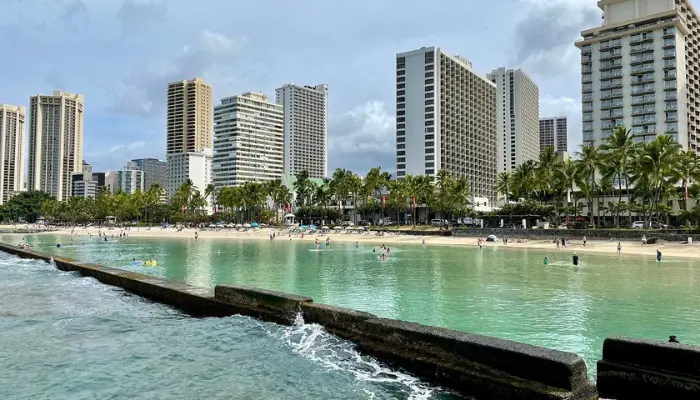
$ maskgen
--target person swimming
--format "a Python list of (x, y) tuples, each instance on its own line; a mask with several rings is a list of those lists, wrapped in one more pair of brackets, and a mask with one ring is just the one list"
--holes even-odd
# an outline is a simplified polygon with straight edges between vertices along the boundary
[(355, 244), (355, 248), (359, 248), (359, 242), (356, 241)]
[(543, 262), (544, 265), (548, 265), (548, 257), (545, 256)]
[(575, 252), (572, 258), (573, 264), (574, 266), (578, 266), (579, 261), (579, 257)]

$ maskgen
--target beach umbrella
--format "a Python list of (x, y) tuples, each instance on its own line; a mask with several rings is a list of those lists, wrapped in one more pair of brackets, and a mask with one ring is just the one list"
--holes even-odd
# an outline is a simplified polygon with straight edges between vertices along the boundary
[(302, 229), (306, 229), (309, 227), (305, 225), (303, 225), (298, 228)]
[(331, 229), (327, 226), (322, 226), (321, 230), (322, 229)]
[(344, 228), (340, 226), (337, 226), (333, 229), (337, 230), (341, 230)]
[(312, 229), (317, 229), (317, 226), (312, 224), (313, 225), (309, 225), (309, 228)]
[(288, 218), (294, 218), (295, 216), (294, 214), (290, 213), (288, 214), (287, 214), (283, 217)]
[(236, 224), (235, 227), (238, 228), (240, 228), (244, 226), (241, 224)]
[(488, 236), (486, 240), (488, 242), (496, 242), (498, 240), (496, 236), (492, 234)]
[(246, 228), (250, 228), (251, 226), (251, 224), (247, 223), (242, 225), (244, 226), (242, 227)]
[(258, 227), (259, 225), (258, 223), (254, 222), (252, 224), (251, 222), (251, 227)]

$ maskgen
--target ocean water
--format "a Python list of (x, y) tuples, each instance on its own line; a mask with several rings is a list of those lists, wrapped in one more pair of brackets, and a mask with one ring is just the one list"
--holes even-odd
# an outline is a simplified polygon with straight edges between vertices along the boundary
[[(614, 335), (667, 341), (669, 335), (676, 335), (683, 343), (700, 344), (700, 261), (666, 258), (661, 264), (651, 256), (640, 256), (630, 247), (620, 256), (579, 252), (581, 266), (573, 267), (569, 250), (529, 250), (488, 247), (392, 245), (388, 260), (378, 260), (376, 248), (366, 244), (335, 243), (322, 251), (314, 251), (312, 243), (286, 240), (267, 241), (226, 239), (159, 239), (129, 238), (118, 241), (98, 241), (84, 236), (71, 240), (67, 237), (38, 235), (26, 237), (38, 250), (184, 282), (195, 286), (210, 287), (219, 284), (235, 283), (311, 296), (315, 301), (367, 311), (382, 317), (394, 318), (488, 335), (576, 353), (584, 357), (592, 377), (601, 354), (603, 338)], [(133, 265), (132, 258), (158, 260), (157, 267)], [(549, 265), (542, 265), (545, 255), (549, 258)], [(2, 240), (18, 242), (16, 236)], [(64, 245), (59, 250), (55, 245), (58, 241)]]
[(0, 253), (0, 399), (268, 399), (446, 399), (459, 398), (408, 375), (391, 369), (371, 358), (357, 354), (352, 344), (331, 335), (318, 326), (297, 321), (296, 326), (284, 327), (238, 316), (223, 318), (191, 318), (169, 307), (153, 303), (92, 279), (58, 271), (51, 265), (40, 261), (19, 259)]

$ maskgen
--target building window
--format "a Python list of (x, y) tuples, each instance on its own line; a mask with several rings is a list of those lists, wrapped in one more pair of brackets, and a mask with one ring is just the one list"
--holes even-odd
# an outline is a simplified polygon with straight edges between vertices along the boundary
[(429, 100), (425, 100), (425, 105), (432, 105), (434, 104), (434, 100), (430, 99)]
[(397, 149), (405, 149), (405, 144), (397, 144)]
[(397, 82), (405, 82), (405, 79), (407, 78), (403, 77), (397, 77)]
[(430, 78), (434, 77), (434, 72), (430, 71), (431, 72), (426, 72), (425, 74), (425, 78)]
[(434, 111), (434, 107), (425, 107), (425, 112), (432, 112)]
[(434, 134), (428, 134), (430, 135), (425, 135), (425, 139), (428, 140), (434, 140)]
[(426, 161), (430, 161), (434, 160), (434, 155), (426, 155), (425, 158)]
[(405, 114), (405, 110), (398, 110), (397, 113), (398, 116), (404, 116)]
[(397, 169), (405, 169), (405, 164), (397, 164)]
[(398, 84), (397, 85), (397, 89), (405, 89), (405, 83), (400, 83)]
[(434, 170), (432, 169), (426, 169), (425, 172), (426, 175), (430, 175), (434, 174)]

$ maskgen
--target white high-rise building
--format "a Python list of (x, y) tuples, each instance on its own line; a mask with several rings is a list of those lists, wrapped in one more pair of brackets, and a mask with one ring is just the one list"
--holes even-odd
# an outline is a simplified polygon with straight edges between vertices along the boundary
[(127, 165), (121, 170), (116, 172), (116, 182), (117, 192), (122, 192), (126, 194), (133, 194), (139, 191), (145, 191), (145, 172), (139, 169), (137, 163), (132, 161), (127, 163)]
[(622, 125), (632, 130), (639, 142), (653, 141), (660, 134), (670, 134), (683, 148), (698, 151), (700, 136), (697, 132), (700, 120), (700, 19), (688, 0), (602, 0), (597, 2), (604, 14), (602, 26), (592, 28), (582, 32), (583, 38), (575, 43), (581, 51), (582, 95), (582, 121), (583, 143), (598, 146), (609, 136), (616, 127)]
[(284, 163), (284, 113), (282, 105), (271, 103), (263, 93), (245, 93), (240, 95), (225, 98), (214, 109), (213, 183), (218, 187), (242, 185), (247, 182), (258, 182), (282, 178)]
[(328, 176), (328, 125), (327, 121), (328, 111), (328, 87), (324, 84), (313, 86), (301, 86), (293, 84), (287, 84), (280, 88), (276, 89), (276, 103), (284, 107), (284, 175), (295, 174), (302, 171), (307, 171), (310, 178), (323, 178)]
[(72, 173), (82, 172), (83, 150), (83, 137), (84, 97), (80, 94), (74, 94), (55, 90), (52, 95), (37, 95), (30, 98), (29, 160), (28, 190), (41, 190), (61, 201), (70, 197), (72, 192)]
[[(213, 153), (211, 148), (203, 148), (194, 152), (182, 153), (178, 153), (167, 155), (168, 171), (168, 181), (167, 186), (168, 194), (168, 198), (171, 199), (181, 185), (185, 183), (188, 179), (192, 181), (194, 187), (204, 196), (206, 188), (212, 181), (212, 165)], [(211, 212), (211, 207), (207, 207), (207, 212)]]
[(498, 172), (510, 172), (525, 161), (537, 159), (540, 151), (539, 134), (539, 88), (531, 78), (520, 69), (507, 69), (502, 67), (494, 70), (487, 76), (496, 86), (496, 105), (498, 141), (497, 158)]
[(496, 177), (496, 147), (497, 141), (496, 118), (496, 85), (488, 79), (474, 71), (470, 62), (461, 57), (448, 54), (437, 47), (426, 47), (396, 55), (396, 106), (397, 178), (401, 179), (407, 175), (435, 175), (442, 169), (449, 171), (457, 177), (467, 178), (476, 203), (493, 202), (494, 198), (493, 189)]
[(539, 119), (540, 151), (543, 152), (548, 146), (553, 146), (555, 152), (566, 152), (568, 144), (568, 136), (567, 117), (548, 117)]
[(17, 106), (6, 104), (0, 104), (0, 204), (5, 204), (13, 194), (24, 190), (24, 165), (25, 143), (25, 130), (26, 108), (21, 106)]

